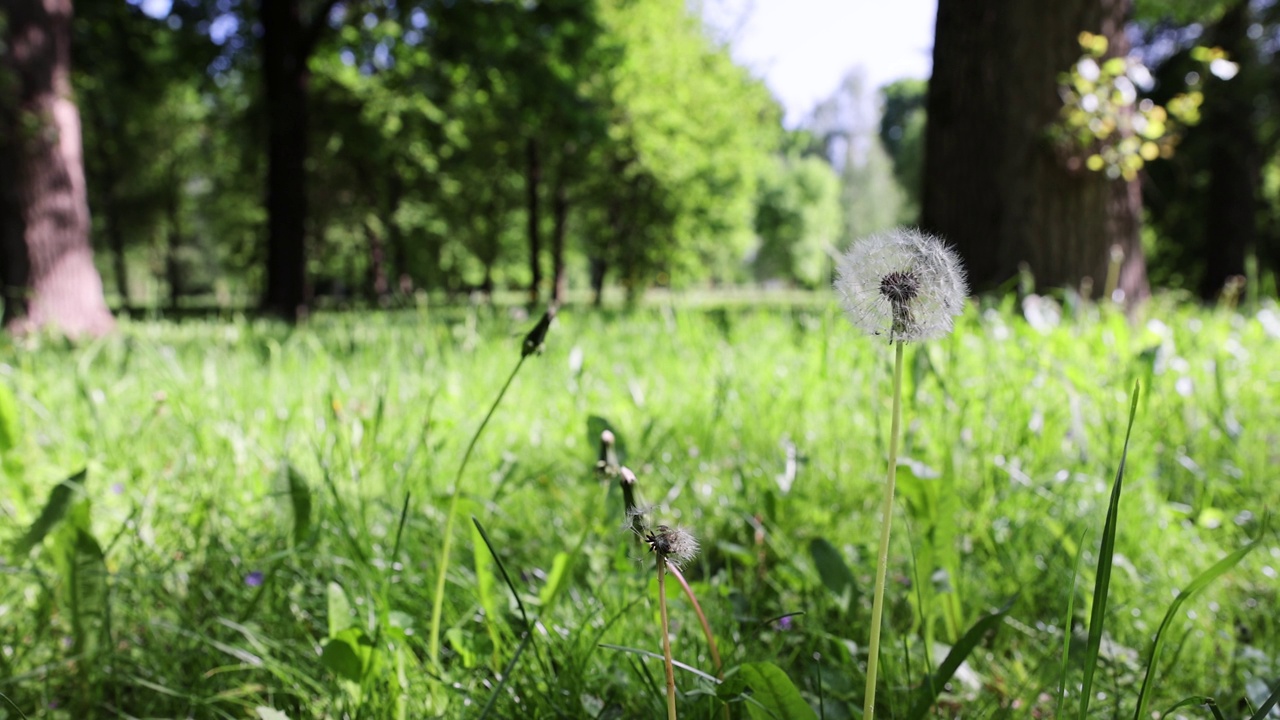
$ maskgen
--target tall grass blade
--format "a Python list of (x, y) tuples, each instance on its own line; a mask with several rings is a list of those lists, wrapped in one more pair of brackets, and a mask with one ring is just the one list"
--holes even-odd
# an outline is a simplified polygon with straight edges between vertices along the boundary
[(923, 720), (929, 713), (939, 693), (971, 653), (990, 633), (998, 629), (1000, 623), (1012, 608), (1016, 596), (995, 612), (981, 618), (971, 626), (952, 648), (926, 686), (922, 687), (920, 696), (907, 716), (908, 720)]
[(1271, 694), (1262, 704), (1253, 715), (1250, 720), (1264, 720), (1273, 708), (1280, 704), (1280, 680), (1276, 680), (1278, 681)]
[(1188, 600), (1223, 574), (1234, 567), (1260, 543), (1256, 540), (1231, 553), (1200, 574), (1180, 592), (1171, 604), (1156, 633), (1148, 660), (1146, 672), (1138, 697), (1133, 720), (1141, 720), (1149, 698), (1148, 691), (1152, 689), (1152, 682), (1165, 639), (1165, 632), (1184, 602)]
[(1063, 638), (1062, 661), (1060, 670), (1058, 694), (1054, 717), (1062, 717), (1062, 707), (1065, 701), (1066, 689), (1066, 683), (1069, 667), (1070, 643), (1072, 632), (1076, 581), (1079, 576), (1079, 569), (1089, 528), (1085, 528), (1078, 543), (1069, 587), (1067, 608), (1063, 623)]
[(1161, 718), (1169, 717), (1173, 711), (1186, 707), (1211, 705), (1216, 702), (1213, 698), (1205, 696), (1191, 696), (1182, 700), (1170, 707), (1160, 714)]
[(1087, 645), (1084, 660), (1084, 672), (1078, 720), (1086, 720), (1102, 637), (1112, 570), (1118, 519), (1118, 512), (1128, 448), (1140, 394), (1140, 383), (1135, 383), (1131, 399), (1131, 408), (1121, 457), (1114, 482), (1104, 526), (1098, 561)]

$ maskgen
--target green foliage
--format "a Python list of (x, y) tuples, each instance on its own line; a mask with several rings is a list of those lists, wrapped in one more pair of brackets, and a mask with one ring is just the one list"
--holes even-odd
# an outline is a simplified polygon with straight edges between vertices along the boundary
[(921, 194), (923, 190), (925, 110), (927, 90), (927, 80), (903, 79), (879, 88), (883, 101), (883, 113), (880, 120), (879, 133), (880, 140), (893, 162), (894, 176), (906, 196), (902, 222), (913, 224), (921, 206)]
[(790, 157), (777, 158), (771, 171), (763, 175), (756, 204), (755, 229), (760, 239), (754, 262), (755, 273), (758, 279), (779, 279), (810, 287), (824, 285), (829, 281), (830, 271), (829, 253), (833, 252), (840, 229), (841, 219), (839, 179), (826, 162), (814, 156)]

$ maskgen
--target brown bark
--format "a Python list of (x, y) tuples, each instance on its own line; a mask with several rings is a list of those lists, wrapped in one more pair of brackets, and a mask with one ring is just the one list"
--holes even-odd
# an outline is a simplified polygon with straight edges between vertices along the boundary
[(564, 302), (567, 291), (567, 272), (564, 255), (569, 207), (568, 193), (562, 173), (557, 179), (553, 193), (552, 206), (553, 225), (551, 243), (553, 281), (552, 288), (552, 303), (558, 305)]
[(16, 0), (6, 3), (7, 34), (1, 73), (9, 76), (4, 84), (15, 92), (0, 97), (0, 162), (4, 192), (0, 237), (3, 246), (5, 297), (4, 324), (17, 332), (52, 326), (70, 335), (101, 334), (113, 329), (114, 321), (106, 305), (100, 276), (94, 264), (89, 239), (89, 216), (82, 153), (79, 111), (71, 98), (70, 72), (71, 0)]
[(1125, 55), (1129, 46), (1123, 32), (1129, 0), (1066, 0), (1054, 3), (1031, 3), (1018, 0), (939, 0), (932, 76), (927, 100), (926, 165), (923, 193), (922, 225), (948, 239), (961, 252), (975, 290), (992, 289), (1014, 276), (1025, 262), (1041, 287), (1077, 286), (1088, 277), (1097, 288), (1105, 282), (1113, 244), (1124, 253), (1118, 286), (1131, 301), (1148, 295), (1145, 266), (1139, 238), (1141, 199), (1137, 181), (1109, 180), (1104, 174), (1087, 171), (1055, 149), (1045, 130), (1057, 120), (1061, 105), (1057, 80), (1082, 54), (1076, 37), (1085, 30), (1106, 35), (1113, 55)]

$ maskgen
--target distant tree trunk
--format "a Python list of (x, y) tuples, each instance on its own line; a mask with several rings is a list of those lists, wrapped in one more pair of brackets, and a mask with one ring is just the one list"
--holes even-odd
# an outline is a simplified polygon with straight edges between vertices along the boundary
[(123, 307), (129, 307), (130, 298), (123, 225), (118, 191), (119, 177), (117, 154), (109, 150), (109, 143), (104, 140), (112, 131), (103, 117), (103, 113), (90, 106), (86, 110), (88, 121), (94, 129), (94, 136), (98, 138), (95, 156), (99, 170), (97, 178), (91, 177), (87, 180), (90, 186), (99, 185), (102, 198), (101, 216), (103, 220), (103, 227), (111, 252), (117, 292)]
[(365, 286), (365, 293), (368, 300), (372, 302), (379, 302), (385, 300), (389, 289), (386, 261), (385, 242), (381, 234), (369, 218), (363, 223), (369, 255)]
[(178, 169), (174, 162), (170, 167), (170, 185), (167, 205), (168, 225), (168, 243), (166, 259), (166, 278), (170, 293), (169, 304), (171, 310), (176, 311), (179, 307), (180, 299), (185, 291), (185, 280), (180, 255), (183, 242), (180, 220), (180, 196), (176, 190)]
[(48, 325), (72, 335), (107, 333), (114, 326), (89, 244), (89, 216), (83, 163), (79, 112), (71, 98), (70, 72), (72, 7), (70, 0), (10, 0), (4, 4), (7, 26), (0, 72), (0, 88), (13, 91), (0, 96), (0, 217), (5, 302), (3, 323), (19, 333)]
[(308, 148), (308, 120), (309, 58), (336, 0), (324, 0), (308, 24), (303, 21), (300, 0), (260, 0), (259, 7), (262, 30), (262, 52), (264, 98), (268, 125), (268, 165), (266, 199), (268, 219), (268, 249), (266, 285), (262, 309), (294, 322), (305, 311), (310, 295), (306, 273), (306, 163)]
[(542, 278), (540, 259), (541, 249), (539, 203), (539, 186), (541, 182), (542, 167), (536, 138), (529, 138), (526, 145), (527, 177), (527, 211), (529, 248), (531, 279), (529, 303), (535, 306), (539, 301), (539, 291)]
[(567, 271), (564, 258), (564, 254), (569, 208), (568, 194), (564, 177), (562, 172), (557, 178), (553, 194), (552, 206), (553, 225), (551, 243), (553, 280), (552, 291), (552, 302), (558, 305), (564, 302), (567, 291)]
[(1248, 2), (1241, 1), (1228, 10), (1210, 33), (1212, 42), (1226, 51), (1231, 59), (1241, 65), (1241, 73), (1230, 80), (1210, 78), (1205, 90), (1201, 129), (1216, 141), (1208, 162), (1209, 177), (1207, 202), (1205, 271), (1199, 287), (1201, 298), (1210, 299), (1216, 298), (1229, 278), (1245, 274), (1245, 256), (1256, 249), (1258, 196), (1261, 183), (1260, 148), (1255, 128), (1254, 89), (1246, 84), (1257, 62), (1247, 34), (1251, 21)]
[(387, 240), (392, 256), (392, 269), (396, 276), (396, 291), (403, 295), (409, 295), (413, 292), (414, 284), (409, 265), (407, 239), (403, 230), (395, 218), (403, 198), (404, 190), (403, 181), (394, 169), (389, 169), (388, 173), (387, 208), (385, 218), (387, 226)]
[(1045, 136), (1045, 129), (1058, 118), (1061, 102), (1057, 91), (1059, 74), (1069, 69), (1082, 53), (1076, 37), (1085, 30), (1107, 36), (1111, 55), (1125, 55), (1130, 47), (1124, 32), (1129, 0), (1064, 0), (1053, 3), (1034, 3), (1017, 0), (939, 0), (932, 74), (928, 94), (922, 226), (945, 237), (961, 252), (975, 290), (991, 289), (1013, 276), (1024, 261), (1041, 287), (1078, 286), (1086, 277), (1101, 288), (1107, 274), (1113, 244), (1124, 251), (1118, 286), (1131, 301), (1149, 293), (1139, 236), (1141, 199), (1137, 181), (1110, 180), (1064, 159)]

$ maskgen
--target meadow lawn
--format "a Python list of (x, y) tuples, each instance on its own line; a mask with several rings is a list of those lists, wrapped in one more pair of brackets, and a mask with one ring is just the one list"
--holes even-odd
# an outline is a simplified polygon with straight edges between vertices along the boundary
[[(187, 717), (199, 718), (662, 717), (665, 711), (654, 558), (626, 525), (617, 476), (598, 472), (600, 430), (611, 428), (654, 522), (682, 526), (698, 537), (702, 552), (683, 569), (724, 656), (719, 672), (686, 594), (668, 583), (681, 717), (803, 717), (792, 692), (824, 719), (860, 717), (889, 408), (891, 346), (852, 329), (828, 292), (783, 303), (652, 303), (629, 311), (565, 307), (547, 334), (544, 353), (523, 361), (460, 477), (435, 654), (431, 613), (456, 475), (472, 437), (521, 357), (521, 341), (537, 319), (512, 308), (436, 306), (400, 312), (319, 314), (299, 329), (259, 320), (124, 321), (116, 336), (75, 344), (47, 338), (3, 341), (0, 367), (0, 718)], [(1280, 311), (1202, 308), (1159, 297), (1130, 318), (1107, 306), (1006, 301), (972, 302), (951, 337), (907, 348), (904, 422), (878, 700), (883, 718), (935, 717), (1077, 717), (1083, 672), (1096, 667), (1089, 717), (1130, 718), (1150, 666), (1145, 717), (1195, 695), (1216, 698), (1216, 709), (1192, 701), (1170, 716), (1250, 718), (1280, 681), (1280, 542), (1270, 515), (1280, 500)], [(1096, 664), (1086, 661), (1107, 515), (1136, 383), (1142, 384), (1119, 501), (1107, 602)], [(1170, 616), (1154, 667), (1152, 641), (1177, 595), (1212, 565), (1257, 542)], [(973, 626), (965, 662), (936, 684), (929, 676)]]

